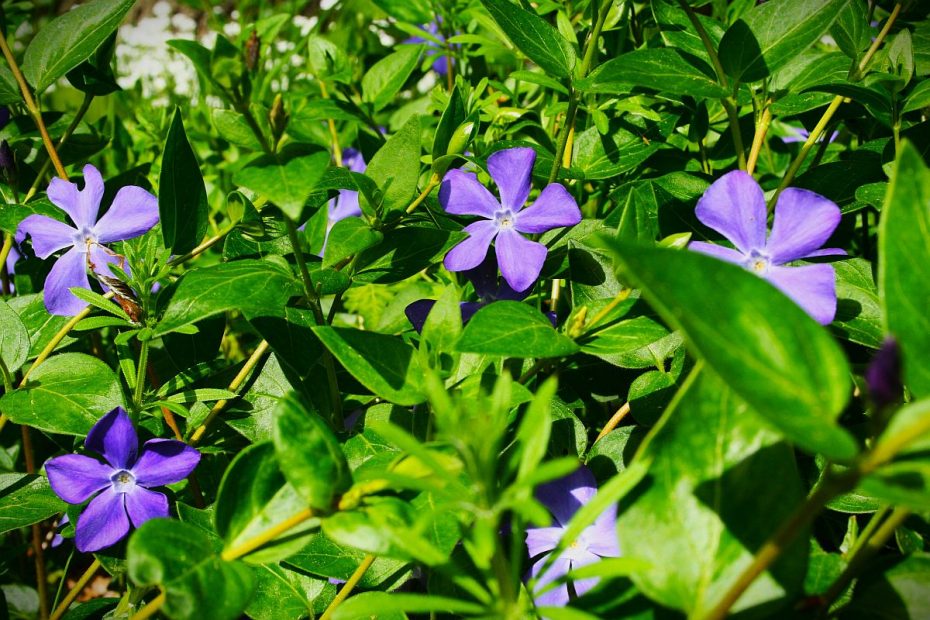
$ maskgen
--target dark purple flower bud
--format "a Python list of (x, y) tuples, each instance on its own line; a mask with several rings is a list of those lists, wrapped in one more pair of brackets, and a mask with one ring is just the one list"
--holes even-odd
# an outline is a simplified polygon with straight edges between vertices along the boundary
[(15, 156), (11, 148), (5, 139), (0, 142), (0, 170), (7, 184), (11, 185), (15, 182), (16, 174), (16, 167)]
[(5, 106), (0, 107), (0, 129), (3, 129), (8, 123), (10, 121), (11, 115), (9, 108)]
[(246, 68), (247, 68), (249, 72), (254, 72), (258, 65), (260, 50), (260, 39), (258, 36), (257, 31), (253, 29), (248, 40), (246, 42), (244, 51)]
[(883, 343), (865, 372), (865, 377), (871, 399), (879, 410), (897, 402), (900, 401), (903, 388), (901, 381), (901, 370), (900, 351), (895, 338), (888, 337)]

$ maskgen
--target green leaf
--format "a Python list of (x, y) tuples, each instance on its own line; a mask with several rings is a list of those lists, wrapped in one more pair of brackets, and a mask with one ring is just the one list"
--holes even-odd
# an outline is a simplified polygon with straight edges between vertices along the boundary
[[(366, 554), (356, 549), (340, 546), (321, 533), (312, 536), (310, 542), (297, 553), (288, 558), (286, 564), (295, 567), (301, 571), (345, 581), (350, 577), (364, 559)], [(372, 588), (381, 586), (393, 578), (409, 575), (409, 571), (402, 571), (407, 562), (395, 559), (379, 557), (363, 575), (359, 587)]]
[(550, 377), (538, 389), (524, 415), (517, 432), (519, 463), (517, 469), (517, 480), (522, 481), (532, 474), (545, 455), (549, 442), (552, 424), (551, 401), (556, 392), (558, 384), (556, 377)]
[(159, 184), (158, 203), (162, 234), (166, 248), (170, 249), (176, 254), (184, 254), (197, 246), (207, 231), (209, 210), (205, 186), (196, 157), (186, 135), (180, 109), (176, 108), (164, 147)]
[[(618, 508), (617, 530), (623, 555), (645, 561), (651, 566), (630, 576), (641, 591), (660, 604), (685, 611), (690, 617), (704, 617), (752, 561), (754, 554), (803, 500), (806, 494), (798, 474), (793, 453), (716, 374), (707, 368), (693, 371), (658, 425), (646, 439), (636, 458), (652, 458), (647, 485)], [(734, 612), (790, 600), (801, 591), (807, 560), (807, 538), (802, 534), (794, 544), (783, 550), (778, 560), (769, 570), (758, 577), (732, 608)], [(690, 549), (688, 562), (681, 562), (681, 549)], [(758, 479), (767, 480), (764, 494), (759, 492)]]
[[(389, 138), (373, 157), (365, 172), (365, 176), (373, 180), (381, 190), (380, 205), (374, 205), (375, 211), (385, 215), (405, 209), (412, 201), (416, 192), (420, 169), (420, 117), (414, 114), (398, 132)], [(360, 193), (359, 197), (361, 201), (367, 201), (365, 194)]]
[(624, 94), (629, 93), (632, 87), (642, 87), (665, 93), (698, 97), (718, 98), (726, 96), (726, 92), (717, 82), (703, 62), (686, 56), (676, 49), (668, 48), (657, 48), (632, 51), (607, 61), (602, 64), (587, 78), (578, 84), (578, 88), (592, 93), (609, 93)]
[(422, 45), (401, 46), (397, 51), (378, 61), (368, 69), (361, 81), (363, 101), (372, 104), (376, 112), (389, 103), (403, 86), (416, 67), (423, 49)]
[(255, 581), (252, 571), (241, 562), (225, 562), (219, 558), (217, 545), (204, 530), (190, 523), (167, 519), (152, 519), (143, 524), (130, 538), (127, 548), (128, 573), (131, 579), (140, 586), (159, 586), (166, 592), (166, 599), (161, 611), (174, 620), (202, 620), (207, 609), (210, 620), (234, 620), (239, 617), (249, 601), (255, 588)]
[(336, 587), (325, 579), (311, 577), (296, 571), (277, 564), (265, 564), (254, 568), (254, 573), (257, 583), (256, 591), (245, 610), (247, 616), (255, 620), (277, 620), (281, 618), (293, 618), (314, 617), (323, 611), (327, 602), (335, 595)]
[(103, 415), (122, 403), (122, 394), (117, 377), (105, 363), (89, 355), (78, 353), (63, 353), (49, 358), (32, 372), (26, 385), (0, 397), (0, 408), (14, 423), (28, 425), (45, 432), (84, 436)]
[(925, 398), (905, 405), (896, 412), (874, 447), (875, 453), (895, 455), (895, 459), (881, 466), (862, 481), (860, 486), (868, 495), (891, 504), (907, 506), (922, 511), (930, 509), (930, 461), (927, 457), (930, 442), (926, 439), (930, 430), (930, 399)]
[(930, 554), (918, 552), (903, 558), (897, 557), (877, 558), (868, 564), (868, 568), (857, 580), (851, 599), (843, 608), (842, 620), (878, 620), (884, 618), (918, 619), (930, 616), (930, 590), (926, 587), (930, 579)]
[(57, 17), (40, 29), (27, 48), (22, 63), (22, 71), (28, 81), (40, 93), (90, 56), (117, 28), (135, 0), (91, 0)]
[(383, 284), (401, 281), (414, 275), (429, 266), (465, 237), (464, 233), (439, 230), (433, 227), (421, 226), (410, 226), (388, 230), (382, 243), (360, 254), (356, 261), (356, 271), (353, 279), (357, 282), (370, 282)]
[(6, 301), (0, 300), (0, 358), (9, 373), (13, 373), (19, 369), (28, 358), (30, 346), (29, 333), (19, 316)]
[(741, 82), (753, 82), (761, 80), (788, 63), (825, 34), (838, 16), (852, 0), (783, 0), (775, 2), (768, 2), (753, 8), (743, 17), (730, 26), (720, 42), (719, 51), (720, 62), (728, 75)]
[[(239, 452), (227, 468), (219, 487), (214, 515), (216, 530), (225, 542), (224, 547), (227, 551), (236, 548), (307, 509), (306, 501), (285, 478), (276, 459), (274, 446), (266, 442), (252, 445)], [(270, 542), (244, 557), (248, 562), (257, 564), (278, 561), (298, 551), (307, 542), (306, 535), (310, 529), (318, 526), (318, 520), (312, 518), (284, 533), (275, 541)]]
[(176, 284), (165, 311), (155, 329), (155, 336), (163, 335), (217, 314), (231, 310), (239, 310), (252, 316), (280, 315), (289, 298), (299, 292), (298, 284), (289, 270), (274, 262), (250, 259), (236, 261), (190, 270)]
[[(34, 358), (50, 343), (52, 339), (68, 321), (69, 317), (49, 314), (46, 308), (41, 294), (16, 296), (8, 301), (9, 305), (16, 311), (30, 335), (31, 345), (29, 353), (29, 358)], [(67, 335), (55, 349), (63, 347), (74, 342), (74, 338)]]
[(507, 0), (481, 0), (484, 6), (498, 25), (517, 48), (546, 72), (560, 78), (568, 78), (576, 64), (576, 55), (573, 47), (557, 30), (541, 17)]
[(902, 113), (914, 111), (930, 106), (930, 81), (924, 80), (918, 82), (906, 99)]
[(348, 217), (335, 223), (329, 233), (326, 243), (325, 253), (322, 265), (324, 269), (337, 264), (344, 259), (376, 245), (383, 239), (383, 233), (373, 230), (362, 218)]
[(19, 87), (11, 71), (6, 64), (0, 65), (0, 105), (6, 105), (15, 103), (19, 103), (22, 99), (22, 95)]
[(869, 44), (870, 31), (866, 4), (858, 0), (854, 0), (846, 5), (839, 13), (836, 20), (830, 29), (830, 34), (842, 52), (848, 57), (858, 61), (862, 52)]
[(907, 141), (902, 145), (892, 173), (879, 227), (879, 295), (884, 306), (887, 331), (896, 337), (902, 350), (905, 383), (917, 397), (930, 395), (930, 290), (926, 283), (930, 280), (930, 172), (915, 147)]
[(234, 182), (266, 197), (293, 220), (299, 220), (305, 204), (321, 179), (329, 163), (330, 157), (328, 153), (316, 147), (291, 143), (277, 153), (261, 155), (236, 172), (233, 177)]
[(526, 304), (513, 301), (497, 301), (479, 310), (471, 319), (466, 326), (457, 347), (460, 352), (477, 353), (509, 357), (531, 358), (532, 357), (543, 358), (567, 356), (578, 351), (579, 347), (571, 339), (555, 330), (549, 320), (538, 310)]
[(617, 366), (629, 368), (637, 368), (655, 366), (657, 356), (643, 350), (670, 335), (669, 331), (654, 320), (645, 316), (622, 320), (589, 332), (579, 343), (583, 352), (597, 357)]
[(275, 412), (273, 439), (276, 456), (284, 476), (304, 499), (310, 507), (325, 514), (334, 509), (334, 501), (352, 485), (352, 477), (340, 444), (334, 434), (316, 412), (308, 410), (292, 392), (280, 400)]
[(769, 283), (739, 267), (696, 252), (651, 248), (607, 239), (621, 272), (642, 289), (643, 295), (667, 322), (681, 329), (696, 354), (707, 362), (739, 396), (796, 444), (811, 452), (819, 452), (835, 460), (850, 460), (859, 451), (851, 435), (835, 423), (851, 394), (850, 370), (842, 351), (826, 330), (816, 323), (799, 307)]
[(424, 401), (423, 376), (412, 347), (398, 337), (353, 329), (318, 326), (312, 329), (319, 339), (352, 376), (375, 394), (391, 402), (402, 405), (414, 405)]
[[(703, 43), (694, 28), (686, 12), (680, 8), (674, 0), (656, 0), (651, 3), (656, 22), (659, 27), (663, 39), (669, 47), (677, 48), (684, 52), (700, 58), (710, 64), (710, 59)], [(698, 18), (715, 49), (719, 47), (719, 42), (724, 33), (723, 25), (719, 21), (697, 13)]]
[(432, 157), (434, 161), (447, 154), (447, 150), (453, 135), (466, 118), (466, 108), (458, 85), (455, 85), (449, 96), (449, 100), (442, 114), (433, 139), (432, 150)]
[(483, 607), (475, 603), (440, 596), (381, 592), (363, 592), (352, 597), (337, 608), (333, 614), (333, 620), (366, 620), (372, 617), (378, 617), (394, 612), (426, 613), (435, 612), (461, 617), (480, 615), (485, 611)]
[(832, 264), (836, 274), (837, 312), (831, 328), (850, 341), (876, 349), (880, 347), (884, 337), (883, 316), (877, 291), (872, 272), (872, 265), (864, 259), (852, 258)]
[(0, 534), (39, 522), (64, 512), (68, 506), (50, 489), (47, 477), (28, 474), (9, 473), (11, 474), (0, 474)]

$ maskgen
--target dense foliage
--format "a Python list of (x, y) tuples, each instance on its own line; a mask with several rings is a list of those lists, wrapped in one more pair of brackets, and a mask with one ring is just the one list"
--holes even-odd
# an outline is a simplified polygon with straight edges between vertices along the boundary
[(930, 4), (884, 0), (394, 0), (258, 1), (4, 1), (0, 101), (0, 287), (0, 529), (4, 617), (106, 618), (516, 618), (928, 617), (930, 613), (930, 76)]

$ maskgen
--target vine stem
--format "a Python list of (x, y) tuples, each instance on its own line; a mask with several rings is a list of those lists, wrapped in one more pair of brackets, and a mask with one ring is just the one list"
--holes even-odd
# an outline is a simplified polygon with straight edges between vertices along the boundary
[(10, 289), (9, 274), (6, 268), (6, 261), (12, 249), (13, 243), (13, 235), (6, 233), (3, 238), (3, 244), (0, 248), (0, 277), (2, 277), (2, 289), (0, 292), (4, 295), (10, 294)]
[[(271, 346), (264, 339), (258, 346), (228, 386), (229, 391), (237, 391), (247, 378)], [(196, 430), (192, 433), (188, 442), (190, 446), (196, 446), (202, 438), (208, 427), (228, 403), (229, 399), (223, 399), (215, 402), (206, 418)]]
[(338, 592), (336, 596), (321, 616), (319, 620), (331, 620), (333, 614), (336, 608), (346, 600), (375, 560), (376, 556), (368, 554)]
[(225, 550), (221, 553), (221, 558), (226, 561), (230, 561), (235, 560), (252, 552), (297, 526), (316, 516), (316, 513), (311, 508), (307, 508), (298, 513), (252, 538), (247, 540), (242, 544), (231, 549)]
[(168, 261), (167, 265), (173, 267), (181, 264), (202, 253), (223, 239), (227, 235), (235, 229), (235, 224), (206, 240), (189, 252), (181, 256)]
[(426, 186), (417, 197), (406, 209), (406, 213), (409, 214), (413, 212), (426, 198), (432, 191), (436, 187), (441, 184), (441, 180), (436, 173), (432, 173), (429, 181)]
[(159, 611), (166, 601), (166, 593), (162, 590), (159, 594), (141, 609), (132, 616), (130, 620), (146, 620)]
[(764, 109), (756, 128), (748, 160), (746, 166), (746, 170), (748, 174), (752, 175), (754, 171), (759, 155), (772, 119), (771, 108), (766, 101)]
[(604, 427), (595, 440), (595, 443), (600, 440), (615, 429), (620, 422), (630, 413), (630, 403), (626, 402), (618, 409)]
[(30, 91), (30, 87), (26, 81), (8, 45), (5, 36), (0, 36), (0, 48), (20, 88), (27, 110), (38, 128), (43, 142), (58, 175), (64, 180), (68, 180), (68, 176), (60, 159), (56, 149), (49, 135), (38, 106)]
[(65, 613), (69, 607), (101, 566), (101, 562), (95, 558), (91, 565), (87, 568), (55, 610), (50, 617), (50, 620), (59, 620)]

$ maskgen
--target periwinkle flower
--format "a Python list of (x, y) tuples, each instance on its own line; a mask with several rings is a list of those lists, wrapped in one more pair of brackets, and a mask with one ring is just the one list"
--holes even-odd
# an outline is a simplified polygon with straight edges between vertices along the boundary
[(76, 184), (58, 178), (52, 179), (47, 191), (49, 200), (67, 213), (74, 226), (38, 214), (30, 215), (20, 223), (17, 232), (17, 240), (21, 241), (27, 235), (31, 236), (33, 250), (39, 258), (45, 259), (58, 250), (69, 248), (55, 263), (45, 280), (44, 291), (44, 303), (50, 314), (72, 316), (80, 312), (88, 304), (68, 291), (70, 287), (90, 288), (88, 269), (98, 274), (113, 277), (108, 265), (117, 264), (126, 271), (122, 258), (103, 244), (125, 240), (142, 235), (159, 222), (157, 198), (139, 186), (125, 186), (118, 191), (109, 210), (98, 221), (98, 212), (104, 192), (104, 182), (98, 170), (93, 165), (85, 165), (84, 170), (84, 188), (80, 191)]
[[(782, 137), (782, 141), (787, 144), (789, 143), (806, 142), (810, 135), (810, 133), (806, 128), (789, 126), (790, 135)], [(833, 131), (828, 138), (828, 142), (830, 143), (834, 142), (839, 135), (839, 131)], [(822, 142), (826, 134), (821, 134), (816, 142)]]
[[(546, 585), (566, 575), (573, 569), (597, 562), (603, 558), (620, 557), (620, 552), (616, 529), (616, 505), (611, 505), (569, 545), (544, 574), (540, 574), (550, 554), (559, 544), (572, 518), (579, 508), (592, 500), (597, 492), (597, 484), (590, 470), (582, 465), (575, 472), (563, 478), (539, 486), (536, 491), (536, 498), (547, 507), (554, 519), (549, 527), (529, 527), (526, 531), (526, 543), (532, 563), (531, 574), (535, 581), (534, 590), (534, 599), (537, 606), (566, 606), (570, 597), (567, 583), (544, 591)], [(574, 591), (579, 597), (599, 583), (599, 578), (589, 578), (572, 582)]]
[[(330, 200), (328, 204), (327, 220), (323, 244), (319, 255), (323, 257), (331, 229), (338, 222), (349, 217), (357, 217), (363, 215), (359, 203), (359, 196), (357, 191), (345, 189), (340, 189), (336, 198)], [(343, 166), (352, 172), (361, 173), (365, 172), (367, 165), (362, 153), (352, 148), (347, 148), (343, 151), (342, 160)], [(299, 228), (303, 229), (306, 224)]]
[(864, 376), (870, 397), (878, 409), (882, 409), (901, 400), (903, 389), (901, 378), (901, 367), (900, 350), (896, 340), (891, 337), (887, 337), (867, 368)]
[(85, 443), (86, 449), (103, 456), (104, 462), (86, 455), (70, 454), (50, 459), (45, 466), (51, 488), (61, 499), (70, 504), (80, 504), (93, 497), (78, 519), (75, 531), (75, 545), (80, 552), (92, 552), (111, 546), (127, 535), (131, 526), (138, 527), (149, 519), (169, 517), (168, 501), (165, 495), (149, 488), (179, 482), (189, 475), (198, 464), (201, 454), (195, 449), (177, 440), (155, 439), (145, 442), (139, 454), (137, 434), (126, 412), (119, 406), (98, 421), (88, 433)]
[(834, 248), (821, 249), (840, 222), (841, 212), (835, 203), (813, 192), (797, 188), (788, 188), (781, 192), (776, 203), (771, 233), (767, 236), (767, 210), (762, 188), (747, 172), (737, 170), (726, 174), (712, 184), (697, 203), (695, 215), (705, 225), (726, 237), (737, 249), (732, 249), (705, 242), (690, 242), (689, 248), (739, 265), (767, 280), (795, 302), (818, 322), (825, 325), (831, 323), (835, 315), (837, 301), (834, 269), (829, 263), (787, 267), (787, 263), (806, 258), (846, 254), (845, 250)]
[[(425, 53), (427, 57), (436, 57), (432, 65), (433, 70), (444, 77), (448, 72), (449, 66), (449, 59), (441, 45), (434, 40), (419, 36), (415, 36), (407, 39), (402, 43), (417, 44), (425, 43), (427, 46)], [(439, 30), (439, 24), (441, 20), (437, 19), (436, 21), (423, 25), (422, 29), (440, 41), (445, 42), (445, 39)]]
[(500, 271), (507, 283), (516, 292), (526, 291), (538, 278), (547, 253), (546, 245), (524, 238), (520, 233), (531, 234), (544, 232), (555, 228), (574, 225), (581, 221), (581, 213), (575, 200), (562, 184), (553, 183), (546, 186), (531, 207), (522, 210), (531, 190), (531, 172), (537, 153), (530, 147), (516, 147), (495, 152), (487, 159), (487, 168), (500, 193), (500, 202), (478, 181), (475, 174), (456, 169), (447, 172), (440, 187), (439, 200), (446, 212), (456, 215), (473, 215), (485, 218), (464, 227), (469, 237), (451, 249), (444, 258), (444, 265), (450, 271), (463, 271), (475, 268), (484, 260), (493, 240)]

